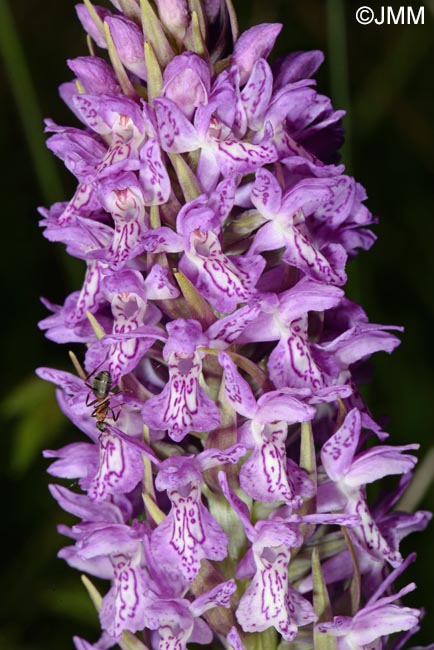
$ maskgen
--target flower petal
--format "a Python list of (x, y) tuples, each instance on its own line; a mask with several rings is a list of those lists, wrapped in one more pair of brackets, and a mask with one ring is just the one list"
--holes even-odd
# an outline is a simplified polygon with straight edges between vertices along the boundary
[(139, 175), (144, 195), (144, 205), (148, 206), (153, 205), (160, 205), (168, 201), (171, 189), (169, 177), (165, 166), (162, 161), (160, 148), (157, 142), (154, 138), (150, 138), (141, 149), (140, 154), (141, 165)]
[(277, 23), (273, 24), (264, 23), (251, 28), (241, 34), (235, 45), (234, 52), (232, 56), (232, 63), (239, 67), (241, 83), (244, 83), (248, 78), (256, 61), (261, 58), (266, 58), (273, 47), (276, 39), (282, 28), (282, 25)]
[(355, 452), (358, 446), (361, 429), (361, 417), (360, 412), (356, 409), (352, 409), (346, 416), (344, 422), (338, 430), (323, 446), (321, 452), (321, 458), (323, 466), (331, 480), (337, 481), (346, 475), (351, 468)]
[(100, 450), (100, 457), (99, 466), (88, 492), (90, 499), (99, 503), (106, 500), (109, 495), (128, 493), (133, 490), (143, 477), (143, 462), (140, 450), (128, 444), (110, 431), (102, 431), (99, 436)]
[(172, 100), (160, 97), (154, 100), (154, 104), (161, 145), (164, 151), (175, 153), (182, 153), (192, 151), (200, 147), (200, 143), (195, 129), (178, 106)]
[(238, 371), (234, 363), (228, 354), (224, 352), (220, 352), (218, 356), (219, 361), (224, 370), (225, 384), (225, 397), (234, 410), (246, 417), (253, 418), (257, 408), (255, 399), (252, 390), (246, 380), (244, 380)]

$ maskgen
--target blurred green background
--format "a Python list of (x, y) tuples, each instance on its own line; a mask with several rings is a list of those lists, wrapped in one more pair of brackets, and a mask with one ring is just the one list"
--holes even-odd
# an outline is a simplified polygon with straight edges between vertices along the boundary
[[(41, 364), (68, 367), (66, 351), (46, 341), (35, 324), (47, 314), (37, 298), (42, 295), (60, 304), (66, 294), (79, 286), (83, 267), (66, 260), (62, 247), (47, 243), (38, 230), (36, 206), (70, 197), (75, 183), (43, 149), (41, 116), (50, 116), (63, 125), (74, 122), (56, 94), (58, 84), (72, 77), (64, 61), (87, 52), (72, 0), (9, 0), (0, 0), (2, 147), (2, 253), (0, 257), (4, 302), (2, 317), (2, 401), (1, 476), (3, 547), (0, 623), (0, 648), (11, 650), (71, 649), (73, 633), (95, 640), (98, 621), (76, 573), (55, 557), (64, 540), (54, 530), (57, 523), (69, 521), (49, 496), (41, 449), (60, 446), (79, 437), (57, 412), (50, 387), (33, 380), (33, 369)], [(422, 459), (434, 443), (434, 354), (431, 339), (434, 327), (434, 221), (433, 206), (434, 140), (433, 131), (434, 3), (409, 3), (416, 9), (425, 6), (425, 25), (360, 26), (354, 12), (363, 3), (339, 0), (252, 0), (234, 0), (242, 30), (257, 22), (284, 22), (284, 28), (278, 42), (277, 54), (303, 49), (323, 49), (328, 57), (318, 77), (320, 91), (332, 96), (336, 107), (349, 109), (345, 156), (358, 180), (367, 187), (370, 208), (380, 219), (377, 245), (350, 265), (349, 296), (361, 302), (373, 322), (405, 325), (401, 347), (390, 357), (378, 354), (368, 400), (376, 416), (388, 415), (392, 444), (420, 441)], [(420, 644), (434, 641), (434, 525), (424, 534), (414, 535), (404, 545), (405, 553), (416, 548), (419, 562), (408, 569), (408, 579), (417, 581), (418, 589), (407, 601), (427, 609), (423, 630), (416, 639)], [(430, 486), (419, 507), (434, 509), (434, 485)], [(433, 462), (422, 472), (428, 481), (434, 473)], [(377, 11), (384, 3), (370, 2)], [(389, 3), (397, 9), (402, 2)]]

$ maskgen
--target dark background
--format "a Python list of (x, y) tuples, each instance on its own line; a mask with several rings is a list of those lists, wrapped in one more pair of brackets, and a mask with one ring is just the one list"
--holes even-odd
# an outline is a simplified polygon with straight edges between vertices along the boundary
[[(98, 621), (76, 573), (54, 557), (64, 541), (54, 530), (57, 523), (69, 521), (49, 496), (41, 450), (78, 439), (57, 410), (51, 387), (33, 379), (33, 369), (41, 364), (68, 368), (66, 350), (46, 341), (35, 324), (47, 314), (37, 299), (41, 294), (60, 304), (67, 293), (80, 286), (82, 266), (67, 261), (62, 249), (45, 241), (38, 229), (36, 206), (70, 198), (75, 183), (43, 150), (41, 116), (50, 116), (62, 124), (74, 123), (56, 94), (58, 84), (72, 77), (64, 61), (88, 52), (71, 0), (10, 0), (11, 17), (6, 0), (0, 0), (0, 31), (2, 54), (1, 110), (2, 196), (1, 278), (3, 295), (2, 324), (1, 482), (3, 535), (0, 646), (9, 650), (71, 649), (73, 633), (96, 640)], [(380, 219), (377, 244), (350, 266), (349, 296), (362, 304), (373, 322), (405, 325), (401, 346), (391, 357), (380, 353), (375, 360), (374, 380), (366, 392), (375, 416), (389, 416), (390, 444), (421, 443), (421, 460), (433, 445), (434, 357), (432, 341), (434, 316), (434, 225), (433, 204), (434, 140), (433, 136), (434, 4), (425, 2), (425, 25), (360, 26), (355, 20), (355, 9), (366, 2), (262, 0), (234, 0), (242, 30), (258, 22), (284, 22), (284, 28), (278, 41), (277, 54), (302, 49), (323, 49), (328, 57), (318, 77), (320, 91), (333, 97), (336, 107), (349, 109), (345, 157), (357, 179), (367, 188), (370, 208)], [(419, 589), (405, 601), (427, 609), (424, 628), (415, 641), (424, 644), (434, 641), (434, 525), (425, 533), (414, 535), (404, 544), (404, 551), (418, 550), (418, 562), (407, 571), (408, 581), (415, 580)], [(434, 471), (434, 462), (428, 460), (421, 473), (429, 485), (418, 506), (434, 510), (434, 487), (429, 484)], [(383, 2), (369, 2), (378, 12)], [(390, 2), (396, 8), (406, 3)]]

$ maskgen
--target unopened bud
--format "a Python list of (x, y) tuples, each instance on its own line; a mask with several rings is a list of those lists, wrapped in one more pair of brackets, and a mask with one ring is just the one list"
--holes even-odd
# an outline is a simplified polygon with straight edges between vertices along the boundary
[(104, 60), (95, 56), (83, 56), (67, 61), (69, 67), (74, 73), (86, 93), (97, 95), (102, 94), (120, 94), (120, 89), (119, 84), (111, 66)]
[[(84, 29), (90, 37), (94, 40), (98, 47), (106, 49), (107, 46), (103, 32), (96, 23), (96, 19), (90, 14), (88, 9), (85, 4), (77, 4), (75, 7), (77, 15)], [(110, 11), (103, 7), (95, 5), (97, 6), (93, 6), (96, 16), (101, 21), (101, 25), (106, 17), (111, 15)]]
[(116, 49), (120, 60), (127, 69), (141, 79), (146, 80), (146, 68), (144, 56), (144, 37), (142, 32), (135, 23), (130, 20), (123, 17), (113, 16), (106, 19)]
[(186, 52), (172, 60), (167, 67), (164, 73), (163, 80), (163, 95), (173, 101), (180, 106), (187, 117), (191, 118), (195, 110), (198, 106), (207, 104), (210, 90), (210, 74), (207, 64), (198, 56), (190, 52)]
[(232, 58), (232, 63), (238, 66), (240, 73), (241, 83), (245, 83), (250, 75), (254, 65), (259, 58), (266, 58), (269, 54), (274, 45), (276, 39), (282, 28), (282, 24), (272, 23), (270, 24), (261, 24), (251, 28), (244, 32), (240, 37), (235, 46)]
[(160, 18), (165, 27), (173, 34), (175, 38), (179, 40), (183, 38), (188, 24), (188, 12), (186, 0), (156, 0), (157, 5)]

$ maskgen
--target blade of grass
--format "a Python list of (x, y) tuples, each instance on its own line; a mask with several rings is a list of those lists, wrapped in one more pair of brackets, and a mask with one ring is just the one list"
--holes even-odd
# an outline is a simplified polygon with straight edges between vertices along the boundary
[[(342, 149), (342, 159), (346, 166), (347, 173), (351, 174), (353, 166), (352, 155), (352, 140), (351, 105), (349, 85), (348, 53), (345, 5), (344, 0), (327, 0), (327, 25), (328, 59), (331, 95), (334, 107), (340, 109), (345, 109), (347, 113), (344, 119), (345, 133), (345, 140)], [(351, 272), (349, 278), (349, 294), (351, 299), (361, 303), (363, 294), (362, 276), (359, 259), (351, 263)]]
[(62, 197), (62, 186), (54, 162), (45, 147), (42, 126), (42, 118), (35, 90), (27, 64), (24, 52), (16, 29), (15, 22), (6, 0), (0, 0), (0, 52), (3, 59), (7, 75), (20, 117), (27, 144), (44, 201), (50, 203)]
[(351, 172), (351, 131), (350, 106), (349, 78), (348, 65), (347, 38), (345, 7), (345, 0), (327, 0), (327, 24), (328, 58), (330, 81), (331, 95), (333, 102), (335, 108), (344, 109), (348, 112), (344, 119), (345, 129), (345, 142), (342, 148), (342, 157), (348, 172)]
[[(62, 199), (64, 195), (61, 179), (51, 153), (46, 149), (42, 116), (35, 88), (16, 26), (14, 18), (10, 10), (7, 0), (0, 0), (0, 55), (3, 60), (7, 76), (20, 118), (25, 140), (28, 147), (35, 174), (43, 202), (47, 205)], [(64, 269), (67, 281), (69, 286), (76, 287), (81, 275), (81, 263), (63, 254), (58, 254), (58, 264)]]

